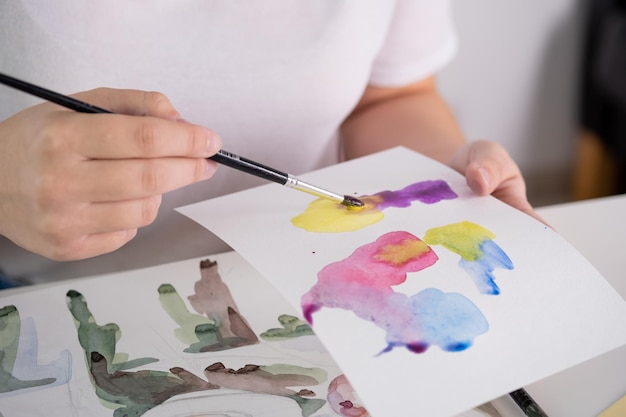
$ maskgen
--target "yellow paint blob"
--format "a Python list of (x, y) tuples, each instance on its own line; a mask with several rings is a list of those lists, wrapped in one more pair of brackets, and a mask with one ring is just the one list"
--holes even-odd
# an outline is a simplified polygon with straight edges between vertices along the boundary
[(430, 245), (440, 245), (457, 254), (467, 261), (475, 261), (484, 255), (480, 245), (486, 240), (490, 240), (495, 238), (495, 234), (477, 224), (466, 221), (461, 222), (427, 230), (423, 240)]
[(400, 266), (410, 261), (419, 257), (430, 250), (427, 244), (420, 240), (408, 239), (404, 241), (396, 244), (389, 244), (382, 247), (374, 257), (376, 260), (383, 261), (396, 266)]
[(318, 199), (313, 201), (303, 213), (293, 218), (291, 221), (294, 226), (304, 229), (310, 232), (330, 233), (351, 232), (373, 224), (383, 219), (384, 215), (380, 210), (376, 209), (378, 203), (382, 201), (378, 196), (369, 197), (359, 198), (364, 202), (365, 206), (360, 208), (354, 207), (347, 207), (341, 204), (333, 202), (327, 199)]

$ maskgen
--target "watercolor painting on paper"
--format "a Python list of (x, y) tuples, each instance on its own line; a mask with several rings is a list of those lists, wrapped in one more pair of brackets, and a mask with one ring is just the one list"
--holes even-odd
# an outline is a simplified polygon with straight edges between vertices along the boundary
[[(445, 166), (405, 148), (396, 148), (299, 176), (304, 180), (357, 197), (366, 203), (363, 209), (350, 209), (324, 199), (317, 199), (271, 184), (180, 208), (181, 212), (222, 238), (275, 286), (305, 318), (350, 379), (372, 415), (401, 415), (411, 409), (414, 415), (450, 416), (624, 344), (626, 336), (613, 330), (626, 326), (626, 308), (622, 299), (575, 249), (547, 226), (489, 196), (475, 196), (461, 175)], [(572, 348), (563, 352), (563, 342)]]
[(39, 363), (38, 352), (39, 345), (36, 327), (32, 318), (21, 319), (18, 309), (13, 305), (8, 305), (0, 308), (0, 397), (21, 394), (36, 390), (67, 384), (71, 376), (72, 365), (71, 360), (71, 355), (68, 350), (59, 351), (59, 357), (49, 364), (44, 365)]
[[(304, 319), (268, 285), (258, 273), (235, 254), (223, 254), (212, 258), (174, 264), (55, 287), (5, 299), (14, 303), (0, 310), (0, 366), (0, 413), (5, 416), (41, 413), (44, 409), (52, 415), (68, 415), (124, 417), (128, 416), (215, 415), (234, 417), (242, 415), (296, 417), (369, 416), (356, 393)], [(55, 352), (54, 345), (66, 346), (48, 366), (37, 354), (37, 346), (48, 346), (46, 357)], [(45, 305), (47, 313), (24, 319), (19, 316), (18, 305), (32, 312)], [(44, 321), (52, 315), (57, 318), (54, 327)]]

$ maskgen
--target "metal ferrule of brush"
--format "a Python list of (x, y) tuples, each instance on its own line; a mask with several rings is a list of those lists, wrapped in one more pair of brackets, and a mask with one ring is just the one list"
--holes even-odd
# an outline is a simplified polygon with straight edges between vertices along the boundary
[(342, 203), (344, 199), (344, 196), (328, 191), (307, 183), (300, 180), (294, 176), (288, 173), (288, 178), (286, 183), (284, 185), (288, 187), (292, 188), (320, 197), (325, 198), (329, 198), (338, 202), (338, 203)]

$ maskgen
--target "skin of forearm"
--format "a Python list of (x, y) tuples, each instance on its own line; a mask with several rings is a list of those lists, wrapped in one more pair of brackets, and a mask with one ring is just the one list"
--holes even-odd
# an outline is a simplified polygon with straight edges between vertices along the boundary
[(405, 146), (448, 165), (456, 151), (464, 145), (466, 141), (451, 110), (444, 99), (438, 94), (433, 77), (424, 80), (404, 87), (392, 88), (369, 86), (355, 109), (342, 125), (340, 130), (344, 157), (350, 159), (369, 154), (396, 146)]

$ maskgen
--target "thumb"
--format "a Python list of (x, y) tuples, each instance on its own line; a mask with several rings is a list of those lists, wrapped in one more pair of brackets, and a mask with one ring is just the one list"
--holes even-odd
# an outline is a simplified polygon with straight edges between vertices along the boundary
[[(497, 189), (499, 185), (508, 181), (515, 179), (521, 180), (522, 176), (517, 165), (503, 147), (495, 142), (483, 140), (478, 140), (467, 144), (457, 152), (451, 161), (450, 166), (465, 176), (468, 184), (473, 191), (480, 195), (487, 195), (492, 193)], [(525, 193), (525, 186), (522, 180), (520, 185), (524, 188), (523, 192)]]

